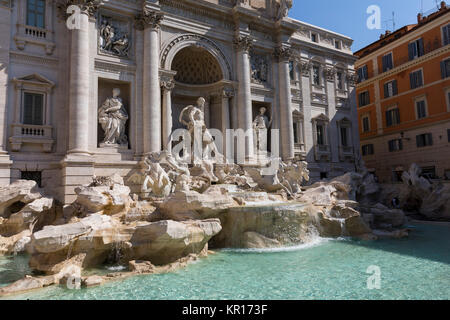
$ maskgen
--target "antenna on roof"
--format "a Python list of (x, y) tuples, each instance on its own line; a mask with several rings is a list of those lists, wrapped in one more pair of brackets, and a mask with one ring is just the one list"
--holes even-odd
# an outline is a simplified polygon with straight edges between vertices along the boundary
[(384, 22), (386, 26), (386, 30), (388, 30), (388, 23), (391, 22), (392, 22), (392, 32), (396, 31), (395, 30), (396, 25), (395, 22), (395, 12), (392, 12), (392, 19), (385, 20)]

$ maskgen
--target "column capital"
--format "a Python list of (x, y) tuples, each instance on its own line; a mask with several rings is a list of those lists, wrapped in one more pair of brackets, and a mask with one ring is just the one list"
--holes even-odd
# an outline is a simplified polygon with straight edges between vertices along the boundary
[(276, 48), (275, 47), (273, 55), (279, 62), (287, 62), (293, 59), (294, 57), (294, 51), (289, 47), (284, 46), (280, 46)]
[(164, 17), (164, 14), (160, 12), (150, 10), (144, 7), (142, 11), (142, 12), (135, 16), (135, 25), (134, 23), (135, 28), (139, 30), (143, 30), (147, 28), (155, 29), (159, 29), (161, 25), (161, 23)]
[(173, 79), (167, 78), (162, 78), (160, 81), (160, 85), (163, 90), (165, 90), (170, 91), (174, 89), (175, 85), (175, 83)]
[(253, 45), (253, 40), (250, 36), (244, 35), (236, 35), (234, 38), (233, 43), (236, 49), (244, 51), (248, 53), (251, 49)]
[(231, 98), (235, 96), (235, 91), (233, 87), (224, 87), (223, 89), (222, 87), (221, 96), (224, 98)]
[(335, 79), (336, 69), (332, 66), (327, 66), (325, 67), (324, 68), (324, 74), (328, 82), (329, 81), (334, 81)]
[(301, 72), (303, 76), (308, 77), (310, 76), (310, 72), (312, 65), (311, 61), (307, 61), (301, 60), (299, 64), (300, 66)]
[(357, 82), (358, 77), (356, 73), (354, 72), (351, 72), (347, 73), (346, 77), (347, 81), (350, 86), (355, 86)]
[(98, 9), (103, 4), (103, 0), (57, 0), (56, 3), (57, 14), (58, 18), (63, 20), (67, 20), (70, 15), (67, 11), (68, 8), (73, 5), (78, 6), (80, 9), (82, 14), (86, 14), (90, 17), (95, 17)]

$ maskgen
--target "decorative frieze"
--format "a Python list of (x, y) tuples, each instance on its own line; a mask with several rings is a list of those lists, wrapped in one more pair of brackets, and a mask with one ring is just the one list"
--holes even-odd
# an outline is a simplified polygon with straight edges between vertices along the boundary
[(222, 97), (229, 98), (231, 98), (235, 96), (235, 91), (233, 87), (224, 87), (222, 90)]
[(164, 15), (163, 13), (150, 10), (144, 7), (142, 13), (138, 14), (135, 18), (135, 28), (139, 30), (143, 30), (146, 28), (156, 29), (160, 28)]
[(249, 52), (253, 46), (253, 40), (251, 37), (243, 35), (239, 35), (235, 37), (233, 43), (236, 49), (240, 51), (243, 50), (241, 51)]
[(355, 86), (357, 82), (358, 77), (356, 73), (352, 72), (351, 73), (347, 73), (346, 78), (349, 85), (350, 86)]
[(161, 76), (160, 82), (161, 88), (161, 89), (170, 91), (174, 89), (175, 85), (173, 78), (164, 76)]

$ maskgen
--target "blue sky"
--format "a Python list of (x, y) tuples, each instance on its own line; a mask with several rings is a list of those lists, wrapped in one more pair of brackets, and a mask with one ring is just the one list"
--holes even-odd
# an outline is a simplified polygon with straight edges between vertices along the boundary
[[(289, 11), (289, 16), (296, 19), (327, 29), (346, 35), (354, 39), (352, 50), (356, 51), (379, 39), (380, 34), (385, 32), (386, 28), (392, 31), (392, 21), (384, 22), (392, 18), (392, 12), (395, 11), (395, 17), (396, 29), (408, 24), (412, 24), (417, 22), (417, 14), (421, 11), (422, 3), (424, 13), (436, 7), (436, 0), (293, 0), (293, 8)], [(370, 14), (366, 14), (367, 8), (372, 5), (378, 5), (381, 10), (381, 30), (369, 30), (365, 24)]]

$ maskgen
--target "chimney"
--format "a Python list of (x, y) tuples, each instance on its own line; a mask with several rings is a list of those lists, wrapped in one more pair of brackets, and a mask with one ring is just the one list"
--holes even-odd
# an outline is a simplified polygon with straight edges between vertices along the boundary
[(441, 7), (440, 10), (444, 10), (448, 7), (447, 6), (445, 1), (441, 1), (440, 6)]
[(418, 13), (417, 18), (418, 23), (420, 23), (421, 22), (423, 18), (422, 13)]

